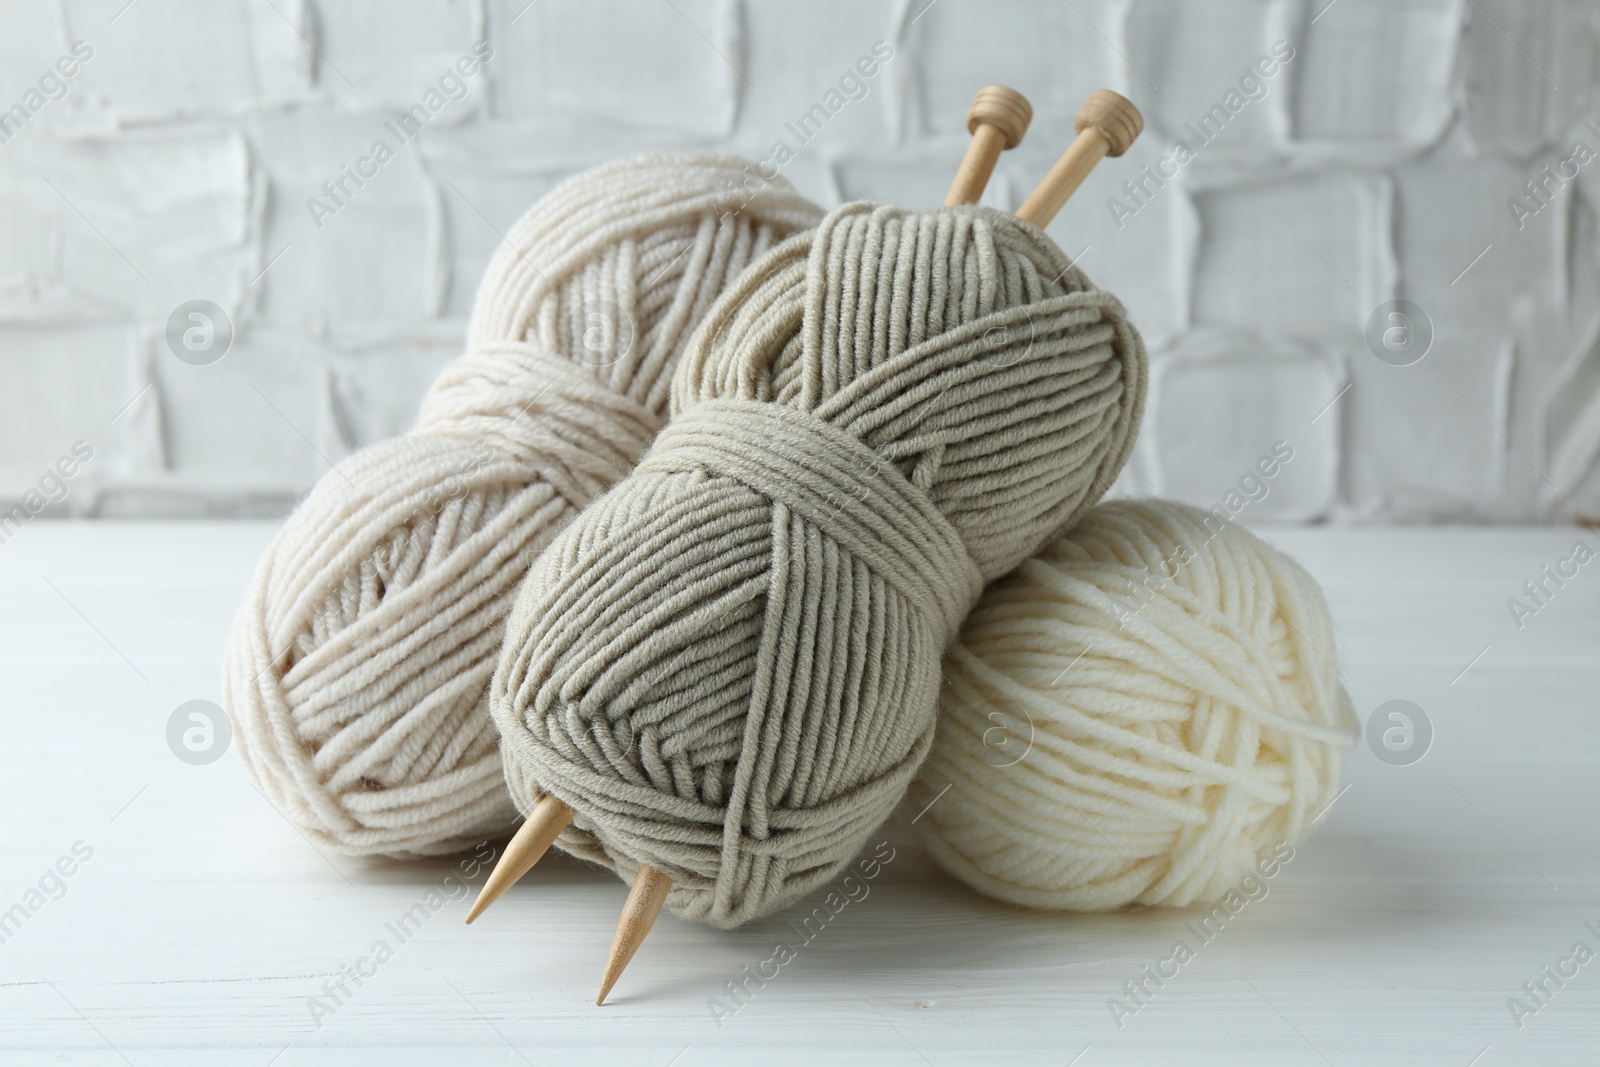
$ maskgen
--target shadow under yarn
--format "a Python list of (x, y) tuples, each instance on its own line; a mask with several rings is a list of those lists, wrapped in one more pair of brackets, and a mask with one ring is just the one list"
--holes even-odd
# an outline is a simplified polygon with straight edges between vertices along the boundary
[(1145, 349), (1115, 297), (1094, 287), (1036, 227), (985, 207), (924, 212), (852, 203), (763, 257), (719, 302), (693, 340), (673, 381), (673, 418), (635, 471), (586, 510), (536, 562), (513, 608), (491, 696), (511, 793), (526, 808), (546, 789), (576, 809), (561, 846), (630, 875), (647, 863), (674, 879), (667, 905), (680, 915), (724, 927), (774, 912), (832, 876), (894, 808), (931, 743), (942, 651), (985, 583), (1011, 569), (1107, 490), (1130, 450), (1144, 399)]
[(652, 156), (612, 163), (567, 180), (516, 223), (489, 265), (475, 303), (466, 353), (447, 366), (425, 398), (414, 430), (351, 455), (320, 481), (275, 537), (244, 596), (225, 653), (223, 693), (246, 768), (267, 798), (317, 845), (347, 854), (428, 855), (458, 851), (511, 826), (517, 812), (506, 793), (486, 698), (504, 620), (517, 584), (541, 549), (578, 511), (629, 470), (665, 420), (671, 371), (690, 336), (724, 289), (772, 245), (816, 223), (823, 212), (778, 181), (750, 194), (743, 185), (747, 163), (727, 156)]

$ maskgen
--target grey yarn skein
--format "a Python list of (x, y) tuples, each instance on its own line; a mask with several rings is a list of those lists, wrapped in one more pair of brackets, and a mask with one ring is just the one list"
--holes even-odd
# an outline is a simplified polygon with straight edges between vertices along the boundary
[(631, 876), (646, 863), (674, 879), (667, 906), (684, 917), (727, 928), (778, 910), (834, 875), (897, 804), (932, 741), (941, 654), (987, 581), (1011, 570), (1107, 490), (1131, 449), (1145, 394), (1144, 346), (1113, 295), (1096, 289), (1035, 226), (989, 209), (965, 207), (926, 212), (852, 203), (769, 253), (723, 296), (694, 337), (673, 380), (673, 417), (634, 472), (598, 500), (541, 555), (516, 598), (490, 695), (509, 787), (524, 809), (548, 790), (576, 811), (560, 846)]
[(427, 394), (413, 430), (350, 455), (318, 483), (273, 540), (246, 591), (225, 651), (223, 688), (239, 751), (257, 787), (311, 842), (343, 854), (430, 855), (456, 851), (510, 828), (517, 814), (504, 785), (486, 694), (515, 587), (537, 554), (578, 511), (626, 473), (666, 419), (672, 370), (690, 335), (724, 289), (771, 246), (818, 221), (823, 212), (778, 181), (752, 194), (742, 191), (747, 162), (726, 156), (652, 156), (612, 163), (569, 179), (527, 211), (496, 252), (477, 295), (465, 353), (446, 366)]

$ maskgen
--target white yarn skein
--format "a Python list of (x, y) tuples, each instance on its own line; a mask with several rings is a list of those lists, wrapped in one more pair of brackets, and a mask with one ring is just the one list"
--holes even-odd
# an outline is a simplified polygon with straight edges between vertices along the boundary
[(946, 655), (940, 720), (934, 746), (907, 801), (924, 844), (944, 869), (989, 896), (1025, 906), (1096, 911), (1132, 904), (1176, 906), (1221, 899), (1279, 842), (1301, 843), (1315, 817), (1336, 796), (1341, 750), (1354, 742), (1358, 727), (1336, 669), (1331, 620), (1320, 590), (1304, 569), (1242, 528), (1190, 507), (1161, 501), (1121, 501), (1099, 504), (1076, 527), (988, 589)]
[(247, 590), (225, 652), (223, 691), (243, 761), (262, 793), (315, 844), (345, 854), (430, 855), (456, 851), (510, 827), (517, 813), (506, 791), (486, 696), (512, 594), (535, 557), (574, 515), (630, 469), (664, 422), (672, 371), (688, 339), (719, 294), (772, 245), (815, 224), (823, 213), (780, 181), (747, 191), (747, 163), (729, 156), (653, 156), (615, 162), (569, 179), (530, 209), (497, 250), (478, 292), (465, 353), (446, 367), (425, 398), (413, 431), (357, 452), (322, 479), (274, 539)]

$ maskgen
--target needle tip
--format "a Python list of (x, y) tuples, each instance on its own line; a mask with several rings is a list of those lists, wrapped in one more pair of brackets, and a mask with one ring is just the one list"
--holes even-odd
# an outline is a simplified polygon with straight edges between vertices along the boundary
[(672, 885), (671, 879), (667, 875), (645, 864), (638, 871), (621, 915), (595, 1004), (601, 1006), (650, 930), (660, 912)]
[(550, 845), (572, 819), (573, 810), (554, 796), (546, 795), (539, 802), (508, 844), (504, 853), (491, 872), (466, 918), (469, 925), (539, 861)]

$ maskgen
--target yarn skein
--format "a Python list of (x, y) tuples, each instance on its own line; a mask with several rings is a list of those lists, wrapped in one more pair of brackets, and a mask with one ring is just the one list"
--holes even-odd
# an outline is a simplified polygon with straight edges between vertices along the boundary
[(429, 390), (411, 432), (356, 452), (321, 480), (286, 522), (259, 564), (234, 623), (225, 656), (224, 695), (245, 764), (259, 789), (314, 843), (345, 854), (429, 855), (456, 851), (510, 827), (517, 813), (505, 790), (486, 695), (515, 586), (539, 551), (584, 506), (627, 472), (665, 420), (672, 370), (690, 334), (730, 282), (773, 244), (816, 223), (823, 213), (779, 181), (751, 193), (744, 185), (747, 163), (731, 157), (654, 155), (607, 165), (566, 180), (525, 214), (494, 255), (476, 298), (465, 354), (449, 363)]
[(525, 809), (548, 790), (576, 811), (559, 844), (631, 877), (646, 864), (673, 879), (667, 906), (684, 917), (727, 928), (779, 909), (832, 876), (894, 808), (931, 743), (942, 650), (987, 581), (1011, 569), (1109, 488), (1130, 449), (1144, 401), (1145, 349), (1115, 297), (1094, 287), (1034, 225), (984, 207), (921, 212), (859, 203), (833, 210), (816, 229), (773, 249), (719, 300), (686, 352), (673, 382), (673, 417), (636, 470), (594, 504), (539, 557), (513, 607), (491, 696), (509, 788)]
[(1337, 792), (1341, 752), (1357, 736), (1353, 710), (1336, 670), (1330, 615), (1316, 582), (1297, 564), (1231, 521), (1187, 506), (1159, 501), (1116, 501), (1092, 508), (1079, 525), (987, 590), (947, 654), (939, 724), (930, 756), (908, 795), (908, 807), (929, 805), (914, 828), (942, 868), (986, 895), (1026, 906), (1096, 911), (1132, 904), (1178, 906), (1220, 900), (1278, 846), (1299, 844)]

